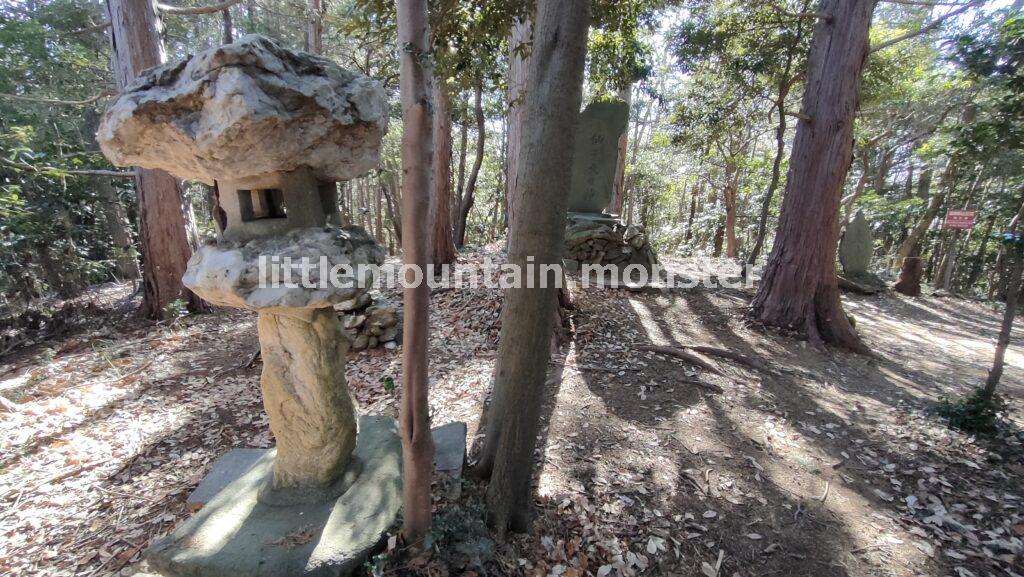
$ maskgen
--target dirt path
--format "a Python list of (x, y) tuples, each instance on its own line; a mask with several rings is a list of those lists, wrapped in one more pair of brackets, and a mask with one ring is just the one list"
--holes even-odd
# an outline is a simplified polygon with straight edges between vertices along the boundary
[[(537, 533), (519, 540), (488, 567), (539, 575), (978, 575), (1022, 575), (1022, 454), (1020, 437), (979, 441), (948, 430), (922, 412), (937, 397), (967, 392), (984, 378), (998, 321), (997, 313), (958, 301), (885, 297), (851, 299), (847, 307), (880, 360), (817, 351), (789, 338), (748, 328), (742, 315), (747, 295), (732, 289), (637, 293), (594, 289), (579, 291), (576, 338), (554, 362), (542, 446)], [(231, 447), (272, 444), (258, 396), (258, 368), (243, 367), (256, 346), (253, 318), (240, 312), (190, 318), (174, 325), (124, 329), (120, 325), (76, 335), (22, 353), (0, 370), (0, 391), (17, 409), (0, 415), (0, 575), (130, 575), (146, 545), (186, 516), (185, 498), (215, 458)], [(464, 419), (473, 435), (488, 391), (498, 329), (499, 291), (437, 290), (432, 298), (432, 407), (434, 424)], [(398, 354), (381, 351), (353, 356), (347, 380), (364, 412), (393, 414), (400, 374)], [(775, 369), (767, 375), (712, 357), (725, 375), (701, 374), (678, 360), (634, 349), (643, 342), (663, 345), (708, 344), (762, 359)], [(1012, 349), (1003, 388), (1020, 406), (1024, 357)], [(461, 267), (477, 266), (482, 255), (476, 253)], [(721, 393), (693, 384), (694, 379), (721, 388)]]

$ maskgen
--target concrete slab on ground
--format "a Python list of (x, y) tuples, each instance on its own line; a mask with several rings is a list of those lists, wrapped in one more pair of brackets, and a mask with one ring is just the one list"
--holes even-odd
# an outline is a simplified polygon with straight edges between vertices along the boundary
[(349, 575), (361, 566), (395, 522), (401, 505), (401, 445), (395, 420), (389, 417), (365, 416), (360, 418), (360, 432), (353, 458), (361, 460), (362, 470), (349, 490), (336, 500), (319, 503), (275, 507), (258, 502), (257, 495), (272, 469), (274, 450), (263, 451), (257, 462), (247, 467), (245, 454), (225, 461), (224, 468), (233, 463), (238, 476), (207, 502), (199, 512), (176, 528), (172, 534), (156, 541), (145, 554), (150, 568), (167, 577), (336, 577)]

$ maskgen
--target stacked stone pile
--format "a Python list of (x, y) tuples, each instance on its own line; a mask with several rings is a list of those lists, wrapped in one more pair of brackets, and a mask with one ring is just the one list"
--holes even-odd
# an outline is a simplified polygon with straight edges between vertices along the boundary
[(341, 315), (345, 331), (352, 342), (351, 348), (355, 351), (377, 348), (382, 346), (390, 350), (397, 349), (401, 326), (401, 315), (397, 306), (380, 296), (363, 293), (359, 297), (340, 303), (334, 307)]
[(572, 268), (576, 264), (618, 265), (623, 268), (632, 264), (637, 264), (651, 270), (658, 261), (656, 254), (651, 246), (643, 229), (637, 226), (627, 226), (615, 220), (605, 221), (581, 220), (571, 221), (566, 231), (565, 258)]

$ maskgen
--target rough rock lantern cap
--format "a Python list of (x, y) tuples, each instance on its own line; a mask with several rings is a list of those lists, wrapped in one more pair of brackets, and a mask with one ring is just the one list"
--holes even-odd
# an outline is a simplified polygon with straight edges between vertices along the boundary
[(306, 168), (319, 181), (341, 181), (354, 179), (377, 167), (388, 115), (386, 94), (379, 82), (354, 72), (348, 71), (323, 58), (283, 48), (272, 39), (249, 34), (234, 43), (213, 48), (178, 63), (158, 67), (145, 72), (110, 105), (101, 122), (97, 138), (103, 152), (114, 164), (164, 170), (178, 177), (213, 184), (215, 180), (242, 181)]

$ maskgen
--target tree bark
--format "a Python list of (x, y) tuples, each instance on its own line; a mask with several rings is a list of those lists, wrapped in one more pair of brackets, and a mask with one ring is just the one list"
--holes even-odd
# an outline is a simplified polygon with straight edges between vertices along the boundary
[[(590, 4), (589, 0), (540, 0), (537, 7), (537, 25), (530, 74), (533, 87), (526, 96), (526, 118), (532, 129), (524, 134), (522, 159), (515, 189), (520, 201), (520, 215), (511, 222), (509, 262), (525, 269), (528, 257), (535, 257), (532, 266), (560, 263), (571, 174), (576, 119), (581, 103)], [(524, 531), (529, 528), (530, 492), (536, 442), (550, 351), (548, 347), (557, 297), (555, 272), (535, 275), (547, 281), (547, 289), (536, 286), (507, 289), (494, 382), (494, 391), (480, 463), (480, 472), (491, 479), (487, 492), (488, 522), (501, 537), (509, 530)]]
[(739, 171), (735, 160), (730, 159), (726, 161), (725, 174), (725, 186), (723, 190), (723, 199), (726, 211), (725, 232), (725, 249), (726, 257), (733, 259), (738, 257), (738, 246), (736, 233)]
[(822, 341), (863, 353), (869, 352), (856, 333), (843, 310), (835, 270), (836, 251), (839, 237), (839, 207), (844, 183), (852, 160), (853, 130), (863, 72), (869, 48), (869, 31), (876, 0), (823, 0), (820, 10), (832, 17), (817, 23), (809, 57), (802, 118), (798, 124), (778, 231), (762, 282), (752, 304), (753, 314), (765, 324), (804, 331), (813, 342)]
[(528, 15), (524, 19), (515, 21), (511, 27), (509, 41), (510, 48), (508, 80), (508, 128), (506, 134), (506, 228), (510, 230), (518, 211), (519, 200), (516, 196), (523, 134), (523, 124), (525, 99), (530, 82), (529, 75), (531, 44), (533, 40), (533, 17)]
[[(135, 168), (139, 211), (139, 236), (143, 265), (143, 296), (142, 313), (151, 318), (162, 318), (165, 306), (178, 299), (187, 299), (191, 309), (202, 309), (202, 301), (184, 287), (181, 280), (191, 253), (186, 232), (186, 222), (181, 191), (176, 180), (164, 171)], [(165, 63), (166, 57), (160, 35), (161, 26), (154, 3), (150, 0), (107, 0), (108, 17), (111, 24), (112, 63), (118, 88), (122, 91), (141, 71)]]
[[(939, 189), (931, 197), (925, 211), (915, 225), (909, 232), (897, 252), (895, 264), (899, 267), (903, 261), (914, 249), (924, 236), (944, 205), (947, 194), (955, 185), (958, 175), (957, 161), (956, 157), (951, 157), (947, 162), (946, 168), (944, 169)], [(923, 192), (927, 192), (931, 187), (932, 172), (930, 168), (922, 174), (922, 181), (919, 185), (919, 195)]]
[(900, 273), (897, 281), (893, 287), (896, 291), (907, 296), (916, 297), (921, 295), (921, 282), (923, 274), (923, 262), (916, 250), (902, 260)]
[(1005, 253), (1011, 262), (1006, 297), (1005, 309), (1000, 331), (996, 345), (993, 365), (989, 372), (983, 392), (983, 397), (991, 402), (1003, 372), (1005, 360), (1005, 354), (1010, 342), (1024, 271), (1024, 256), (1019, 245), (1010, 246)]
[(323, 53), (323, 24), (324, 4), (324, 0), (307, 0), (307, 9), (306, 51), (312, 54), (318, 55)]
[[(476, 183), (480, 176), (480, 169), (483, 165), (483, 153), (487, 143), (486, 126), (486, 120), (483, 115), (483, 87), (477, 83), (473, 96), (473, 108), (476, 119), (476, 157), (473, 161), (473, 165), (469, 172), (469, 178), (466, 182), (466, 191), (459, 199), (459, 218), (456, 222), (455, 243), (457, 247), (462, 248), (466, 243), (466, 225), (469, 220), (469, 212), (473, 209), (473, 205), (476, 201)], [(465, 147), (465, 140), (462, 145)]]
[[(779, 85), (779, 95), (776, 104), (779, 119), (776, 129), (776, 149), (773, 163), (771, 180), (762, 203), (758, 224), (758, 228), (754, 243), (746, 262), (749, 266), (753, 266), (759, 258), (767, 231), (767, 224), (773, 199), (781, 179), (781, 165), (785, 155), (785, 137), (787, 129), (787, 116), (785, 102), (792, 82), (788, 78)], [(787, 63), (786, 71), (788, 75), (791, 58)]]
[(684, 240), (684, 243), (688, 244), (691, 240), (693, 235), (693, 227), (697, 205), (698, 198), (701, 192), (700, 187), (698, 183), (694, 183), (691, 189), (691, 194), (689, 212)]
[(137, 280), (140, 275), (140, 269), (133, 244), (125, 210), (119, 199), (115, 188), (109, 178), (98, 176), (95, 180), (97, 192), (103, 207), (103, 218), (115, 252), (114, 257), (115, 268), (118, 278), (122, 280)]
[[(430, 206), (433, 132), (431, 90), (431, 68), (424, 63), (430, 52), (427, 0), (398, 0), (398, 46), (400, 57), (400, 88), (403, 119), (402, 152), (402, 237), (403, 263), (419, 267), (422, 276), (426, 271), (428, 230), (422, 215), (427, 214)], [(430, 428), (428, 394), (428, 339), (429, 287), (425, 281), (413, 287), (409, 282), (402, 292), (404, 302), (402, 393), (400, 408), (400, 425), (403, 448), (403, 534), (407, 543), (420, 545), (431, 527), (431, 485), (434, 449)]]
[(452, 188), (451, 163), (452, 159), (451, 110), (448, 90), (442, 79), (434, 84), (434, 129), (433, 185), (429, 212), (431, 225), (429, 262), (437, 266), (455, 262), (456, 252), (453, 237), (451, 208)]
[[(627, 129), (624, 130), (618, 141), (618, 152), (616, 169), (614, 181), (614, 194), (612, 203), (609, 209), (612, 214), (620, 215), (623, 207), (626, 191), (625, 172), (627, 160), (629, 132), (627, 123)], [(632, 97), (632, 86), (623, 88), (619, 92), (619, 99), (626, 103), (631, 109)]]
[(225, 8), (222, 12), (223, 32), (223, 44), (229, 44), (233, 42), (233, 25), (231, 11), (230, 13), (230, 8)]
[(474, 103), (477, 137), (474, 163), (470, 171), (465, 191), (461, 198), (459, 205), (459, 215), (456, 232), (456, 244), (460, 249), (465, 243), (468, 218), (475, 201), (475, 191), (484, 157), (486, 141), (486, 123), (482, 100), (482, 87), (479, 83), (475, 88)]
[(457, 249), (462, 247), (458, 242), (458, 216), (461, 212), (465, 187), (466, 167), (468, 152), (468, 137), (469, 127), (467, 122), (460, 122), (458, 173), (457, 171), (455, 190), (455, 201), (453, 211), (453, 221), (455, 224), (455, 240)]

